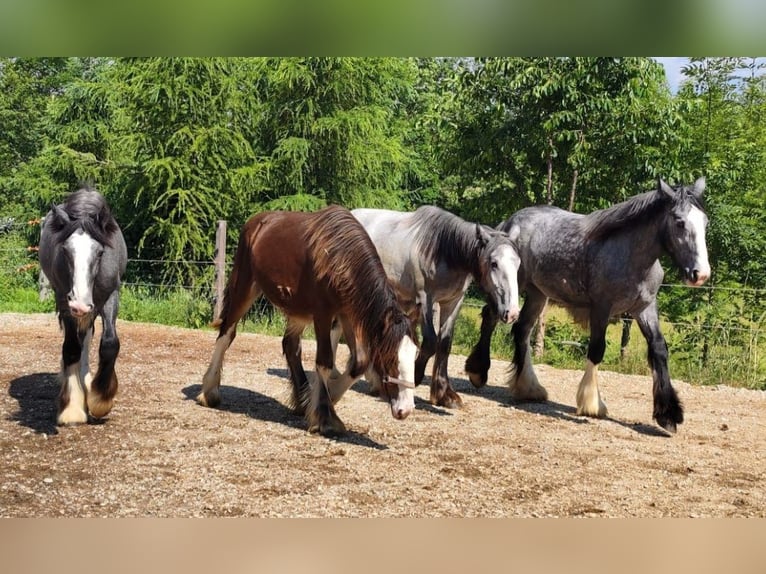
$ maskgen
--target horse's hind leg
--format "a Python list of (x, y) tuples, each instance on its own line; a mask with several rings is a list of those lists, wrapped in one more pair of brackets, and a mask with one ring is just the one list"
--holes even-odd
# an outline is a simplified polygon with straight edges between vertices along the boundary
[(487, 384), (488, 372), (491, 364), (490, 351), (491, 338), (498, 321), (497, 314), (490, 305), (486, 305), (482, 308), (481, 315), (482, 319), (481, 324), (479, 340), (466, 360), (464, 368), (468, 376), (470, 381), (475, 388), (480, 388)]
[[(92, 380), (84, 379), (87, 390), (87, 403), (90, 414), (95, 418), (101, 418), (107, 415), (112, 409), (114, 397), (117, 392), (118, 384), (115, 367), (120, 348), (120, 343), (116, 330), (116, 322), (119, 305), (119, 291), (115, 290), (109, 297), (101, 313), (103, 328), (99, 346), (99, 365), (96, 373)], [(88, 350), (83, 348), (83, 356)]]
[(346, 434), (346, 427), (336, 413), (331, 397), (332, 393), (329, 388), (332, 383), (330, 377), (333, 365), (332, 348), (330, 333), (332, 317), (327, 318), (315, 316), (314, 324), (317, 343), (316, 362), (316, 377), (311, 385), (310, 394), (310, 401), (306, 413), (310, 432), (318, 432), (324, 436), (334, 436)]
[(80, 362), (82, 357), (83, 345), (86, 333), (79, 330), (77, 322), (70, 316), (65, 315), (62, 319), (64, 330), (64, 342), (62, 348), (61, 388), (58, 400), (58, 410), (57, 421), (59, 425), (87, 423), (86, 396), (86, 391), (82, 377)]
[(422, 339), (415, 363), (415, 379), (414, 383), (418, 385), (422, 383), (425, 373), (425, 368), (429, 359), (437, 352), (438, 336), (435, 326), (439, 324), (440, 309), (440, 305), (434, 302), (432, 298), (425, 293), (421, 293), (418, 298), (421, 307), (420, 320)]
[(539, 382), (533, 369), (529, 343), (530, 335), (535, 323), (546, 304), (547, 298), (534, 287), (530, 286), (527, 289), (527, 295), (518, 320), (513, 326), (512, 331), (514, 342), (513, 371), (509, 383), (511, 397), (516, 400), (529, 401), (547, 401), (547, 391)]
[(454, 327), (462, 302), (462, 295), (458, 300), (441, 306), (440, 313), (440, 324), (435, 357), (433, 367), (430, 394), (430, 403), (449, 408), (462, 408), (463, 402), (460, 396), (451, 386), (448, 376), (448, 360), (452, 345)]
[(290, 405), (296, 414), (304, 414), (309, 398), (309, 383), (302, 362), (302, 355), (301, 336), (308, 323), (293, 317), (287, 317), (287, 325), (282, 341), (282, 347), (287, 363), (292, 386)]
[(606, 346), (605, 336), (608, 323), (608, 311), (602, 311), (593, 309), (590, 316), (590, 334), (585, 371), (576, 393), (577, 414), (600, 418), (605, 417), (607, 413), (607, 408), (601, 398), (598, 386), (598, 365), (602, 362)]
[(216, 340), (212, 357), (207, 370), (203, 377), (202, 389), (196, 398), (198, 404), (209, 407), (217, 407), (220, 403), (220, 384), (224, 355), (236, 336), (236, 328), (238, 323), (247, 312), (261, 292), (257, 285), (251, 281), (235, 281), (242, 276), (233, 272), (226, 296), (228, 300), (224, 305), (224, 310), (220, 319), (219, 334)]
[(677, 425), (683, 423), (683, 407), (671, 382), (668, 367), (668, 348), (660, 329), (656, 303), (656, 299), (652, 304), (645, 309), (635, 318), (638, 325), (647, 342), (648, 352), (648, 360), (652, 370), (654, 403), (653, 416), (659, 425), (670, 432), (676, 432)]

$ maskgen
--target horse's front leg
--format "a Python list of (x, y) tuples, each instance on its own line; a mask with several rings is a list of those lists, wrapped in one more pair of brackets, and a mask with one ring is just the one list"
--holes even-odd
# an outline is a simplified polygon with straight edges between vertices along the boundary
[(602, 362), (606, 346), (606, 332), (609, 315), (608, 309), (602, 309), (592, 308), (590, 316), (590, 338), (584, 375), (578, 387), (576, 398), (578, 415), (582, 415), (601, 418), (605, 417), (607, 413), (607, 408), (601, 397), (598, 386), (598, 365)]
[(310, 385), (310, 399), (306, 414), (310, 432), (318, 432), (324, 436), (338, 436), (346, 433), (346, 427), (338, 416), (334, 408), (329, 387), (331, 383), (330, 377), (333, 367), (332, 345), (330, 333), (332, 317), (324, 318), (315, 316), (314, 323), (317, 344), (316, 359), (316, 375)]
[[(87, 391), (87, 403), (90, 414), (95, 418), (101, 418), (107, 415), (112, 409), (114, 397), (118, 389), (118, 383), (115, 368), (116, 361), (120, 350), (120, 343), (116, 330), (116, 322), (119, 306), (119, 291), (115, 289), (109, 297), (101, 313), (103, 329), (99, 346), (99, 365), (96, 373), (92, 380), (85, 380)], [(83, 353), (88, 352), (84, 349)]]
[(470, 354), (466, 359), (464, 368), (472, 385), (476, 388), (480, 388), (486, 385), (488, 378), (488, 374), (491, 363), (490, 352), (491, 338), (499, 319), (497, 313), (491, 305), (487, 304), (482, 308), (481, 317), (480, 337)]
[(78, 322), (69, 315), (61, 315), (64, 328), (64, 340), (62, 348), (62, 361), (60, 379), (61, 388), (58, 399), (58, 408), (57, 421), (59, 425), (79, 424), (87, 422), (86, 388), (82, 377), (81, 364), (84, 343), (88, 330), (80, 330)]
[(514, 342), (513, 371), (509, 381), (510, 393), (513, 399), (523, 401), (547, 401), (547, 391), (540, 383), (533, 369), (529, 343), (531, 332), (540, 314), (547, 303), (547, 299), (543, 293), (530, 285), (527, 289), (527, 294), (518, 321), (512, 326), (512, 334)]
[(668, 350), (666, 342), (660, 330), (657, 308), (655, 300), (635, 318), (638, 325), (647, 342), (649, 363), (652, 370), (653, 380), (653, 394), (654, 402), (653, 417), (661, 427), (672, 433), (676, 432), (678, 424), (683, 422), (683, 407), (671, 383), (668, 366)]
[(435, 325), (438, 325), (438, 318), (440, 310), (438, 304), (433, 301), (432, 297), (424, 292), (420, 292), (417, 299), (420, 310), (422, 340), (415, 363), (415, 379), (414, 383), (418, 385), (422, 383), (424, 377), (426, 364), (431, 357), (436, 353), (437, 343), (437, 335)]
[[(361, 345), (346, 318), (336, 318), (331, 333), (331, 345), (333, 349), (333, 367), (328, 378), (328, 390), (331, 401), (334, 406), (350, 387), (360, 378), (364, 371), (364, 367), (369, 362), (367, 350)], [(335, 366), (338, 331), (342, 328), (349, 350), (349, 357), (344, 372), (339, 372)]]
[(452, 343), (455, 323), (464, 297), (460, 296), (457, 301), (442, 304), (440, 310), (440, 323), (435, 357), (433, 367), (430, 391), (430, 403), (449, 408), (461, 408), (463, 404), (461, 397), (453, 390), (448, 377), (448, 361)]

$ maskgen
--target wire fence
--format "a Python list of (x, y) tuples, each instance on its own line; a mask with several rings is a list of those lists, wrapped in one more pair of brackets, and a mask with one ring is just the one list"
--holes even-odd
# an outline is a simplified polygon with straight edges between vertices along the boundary
[[(766, 306), (760, 301), (766, 301), (766, 288), (743, 286), (709, 285), (693, 287), (680, 283), (663, 283), (660, 287), (660, 295), (682, 290), (697, 294), (692, 321), (672, 319), (660, 309), (664, 326), (668, 328), (674, 355), (687, 355), (689, 362), (697, 361), (697, 356), (723, 355), (729, 365), (727, 373), (719, 377), (746, 378), (748, 386), (766, 387)], [(129, 259), (123, 286), (139, 298), (148, 296), (157, 299), (169, 299), (180, 294), (187, 293), (187, 314), (195, 317), (187, 321), (191, 327), (208, 324), (216, 314), (217, 305), (222, 299), (221, 283), (214, 278), (214, 270), (217, 264), (228, 274), (232, 265), (231, 261), (167, 259), (136, 256)], [(32, 280), (39, 271), (36, 246), (18, 245), (18, 240), (15, 246), (0, 242), (0, 275), (26, 274)], [(162, 272), (168, 266), (197, 267), (199, 279), (181, 284), (164, 282)], [(12, 235), (29, 237), (29, 226), (40, 222), (35, 221), (9, 224), (0, 218), (0, 239)], [(268, 301), (262, 298), (251, 310), (249, 318), (256, 323), (264, 318), (271, 323), (278, 314)], [(581, 351), (587, 347), (587, 337), (568, 336), (576, 331), (567, 331), (564, 336), (549, 340), (552, 344), (572, 347)], [(462, 306), (476, 317), (476, 310), (486, 304), (477, 286), (472, 285)], [(716, 298), (740, 301), (738, 309), (728, 312), (714, 309)], [(628, 337), (633, 320), (628, 317), (620, 317)], [(737, 369), (748, 371), (744, 375), (732, 374)]]

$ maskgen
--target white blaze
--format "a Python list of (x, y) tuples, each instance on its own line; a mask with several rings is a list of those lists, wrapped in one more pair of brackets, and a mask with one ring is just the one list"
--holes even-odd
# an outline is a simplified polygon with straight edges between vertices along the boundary
[(701, 285), (709, 278), (711, 271), (706, 244), (706, 228), (705, 224), (706, 220), (705, 214), (697, 207), (692, 207), (689, 212), (687, 219), (691, 227), (693, 235), (695, 240), (698, 257), (696, 264), (699, 274), (696, 285)]
[(497, 284), (507, 284), (510, 295), (508, 302), (509, 319), (512, 321), (518, 318), (519, 306), (518, 269), (520, 264), (520, 260), (515, 250), (510, 245), (504, 245), (499, 248), (498, 270), (502, 277), (492, 279)]
[(81, 230), (77, 230), (67, 239), (67, 244), (73, 256), (73, 284), (72, 293), (73, 301), (88, 306), (92, 305), (92, 297), (91, 288), (89, 284), (89, 272), (93, 258), (97, 248), (97, 242), (92, 238)]
[[(414, 382), (415, 378), (415, 361), (418, 350), (416, 345), (409, 336), (405, 336), (400, 344), (398, 354), (399, 378), (405, 381)], [(395, 400), (391, 401), (391, 410), (395, 418), (402, 419), (406, 418), (415, 408), (414, 399), (414, 389), (402, 385), (398, 385), (398, 396)]]

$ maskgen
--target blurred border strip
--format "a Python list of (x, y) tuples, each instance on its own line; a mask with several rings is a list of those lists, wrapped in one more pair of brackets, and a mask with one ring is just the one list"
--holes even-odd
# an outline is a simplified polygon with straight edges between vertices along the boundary
[(391, 0), (384, 2), (349, 0), (185, 0), (106, 2), (90, 0), (4, 0), (0, 5), (0, 56), (71, 56), (174, 55), (192, 56), (299, 55), (474, 56), (486, 55), (657, 55), (756, 56), (766, 54), (766, 34), (762, 33), (766, 3), (756, 0), (491, 0)]

